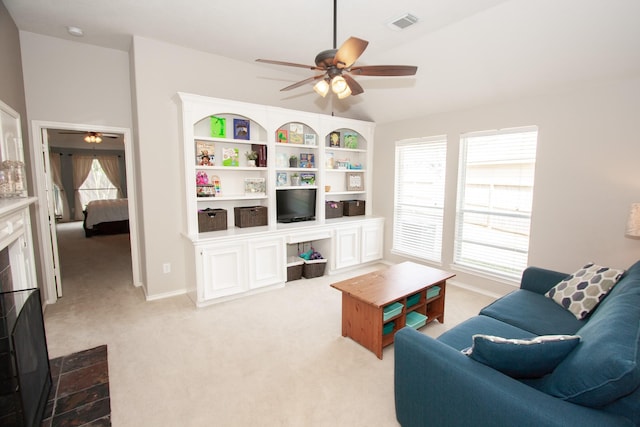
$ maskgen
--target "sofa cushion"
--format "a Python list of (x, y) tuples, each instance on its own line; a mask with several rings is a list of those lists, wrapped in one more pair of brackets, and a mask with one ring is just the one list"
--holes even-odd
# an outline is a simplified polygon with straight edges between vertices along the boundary
[(550, 373), (579, 343), (581, 337), (574, 335), (548, 335), (540, 336), (530, 339), (508, 339), (489, 335), (477, 334), (473, 336), (473, 347), (462, 351), (475, 360), (500, 371), (514, 378), (538, 378)]
[(624, 272), (623, 270), (600, 266), (593, 263), (589, 263), (560, 282), (548, 291), (545, 295), (571, 312), (579, 319), (583, 319), (590, 314), (611, 289), (619, 280)]
[(531, 384), (542, 391), (571, 402), (590, 407), (600, 407), (608, 404), (636, 389), (640, 383), (640, 355), (639, 351), (640, 339), (640, 278), (638, 273), (625, 276), (617, 285), (615, 289), (596, 310), (582, 329), (578, 332), (582, 339), (580, 343), (556, 368), (552, 373)]
[[(526, 290), (516, 290), (494, 302), (481, 310), (480, 313), (528, 331), (535, 335), (550, 335), (561, 334), (570, 335), (574, 334), (585, 324), (585, 320), (578, 320), (574, 315), (543, 295), (538, 293)], [(486, 333), (483, 331), (475, 331), (472, 333)]]
[(454, 328), (440, 335), (437, 339), (445, 344), (458, 350), (462, 350), (473, 346), (473, 334), (482, 334), (512, 338), (517, 338), (524, 339), (533, 338), (537, 335), (527, 331), (508, 324), (487, 316), (479, 315), (467, 320), (461, 323)]

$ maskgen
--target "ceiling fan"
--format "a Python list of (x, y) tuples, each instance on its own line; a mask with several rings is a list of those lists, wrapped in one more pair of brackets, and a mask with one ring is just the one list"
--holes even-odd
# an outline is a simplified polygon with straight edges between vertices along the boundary
[(258, 62), (303, 68), (323, 72), (316, 75), (281, 89), (281, 91), (287, 91), (315, 81), (314, 90), (324, 98), (330, 89), (341, 99), (345, 98), (350, 95), (354, 96), (363, 93), (365, 89), (350, 75), (373, 76), (406, 76), (415, 75), (417, 71), (417, 66), (394, 65), (355, 66), (355, 62), (363, 53), (369, 42), (356, 37), (350, 37), (340, 48), (336, 49), (337, 0), (334, 0), (333, 33), (333, 49), (325, 50), (317, 54), (314, 66), (274, 60), (262, 59), (255, 60)]
[(120, 136), (117, 134), (113, 134), (98, 132), (73, 131), (72, 131), (60, 131), (59, 134), (64, 134), (85, 135), (84, 141), (88, 143), (94, 143), (98, 144), (102, 142), (103, 138), (109, 138), (116, 139)]

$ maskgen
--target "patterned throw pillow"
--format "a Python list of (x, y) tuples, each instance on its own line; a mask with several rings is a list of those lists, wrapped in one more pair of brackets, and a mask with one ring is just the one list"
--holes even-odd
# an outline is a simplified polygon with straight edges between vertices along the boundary
[(530, 339), (510, 339), (477, 333), (473, 338), (473, 347), (461, 351), (473, 359), (514, 378), (538, 378), (552, 372), (555, 368), (580, 342), (580, 336), (574, 335), (552, 335), (540, 336)]
[(589, 263), (582, 268), (560, 282), (548, 291), (545, 295), (574, 314), (578, 320), (583, 319), (596, 308), (598, 304), (608, 293), (618, 281), (624, 272), (624, 270), (613, 269)]

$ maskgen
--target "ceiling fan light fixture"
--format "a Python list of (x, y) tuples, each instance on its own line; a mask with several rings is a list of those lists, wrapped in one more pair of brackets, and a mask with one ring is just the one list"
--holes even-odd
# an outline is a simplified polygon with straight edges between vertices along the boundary
[(336, 94), (339, 94), (345, 91), (345, 89), (349, 89), (345, 79), (342, 76), (338, 75), (333, 78), (331, 82), (332, 91)]
[(102, 142), (102, 138), (98, 135), (95, 133), (90, 133), (84, 137), (84, 141), (88, 143), (94, 143), (98, 144)]
[(314, 85), (314, 91), (318, 94), (324, 98), (326, 96), (329, 91), (330, 87), (328, 81), (325, 79), (323, 79), (319, 81)]
[(337, 94), (337, 95), (339, 99), (343, 99), (351, 95), (352, 93), (351, 88), (350, 90), (349, 86), (346, 86), (345, 90)]

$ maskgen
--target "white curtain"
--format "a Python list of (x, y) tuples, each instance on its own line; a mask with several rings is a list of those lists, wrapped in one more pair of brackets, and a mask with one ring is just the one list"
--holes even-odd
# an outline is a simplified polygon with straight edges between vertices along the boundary
[(56, 216), (60, 216), (62, 221), (70, 221), (70, 211), (66, 193), (61, 178), (61, 163), (60, 154), (56, 153), (49, 153), (49, 160), (51, 171), (51, 177), (53, 182), (58, 188), (58, 192), (54, 193), (55, 212)]
[(80, 197), (79, 189), (89, 175), (94, 157), (92, 156), (74, 155), (72, 156), (73, 164), (73, 175), (74, 195), (75, 203), (74, 220), (83, 220), (83, 209)]
[(99, 161), (103, 171), (107, 177), (116, 188), (117, 190), (117, 198), (121, 198), (123, 193), (121, 187), (120, 174), (118, 158), (117, 156), (96, 156), (97, 160)]

